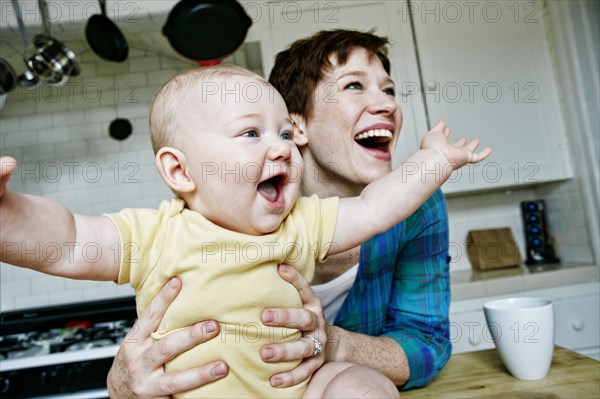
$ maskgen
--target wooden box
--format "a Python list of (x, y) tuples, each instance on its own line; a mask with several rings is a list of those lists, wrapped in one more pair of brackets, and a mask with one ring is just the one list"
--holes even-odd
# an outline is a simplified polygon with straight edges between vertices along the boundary
[(517, 243), (509, 226), (502, 228), (481, 230), (473, 230), (468, 232), (467, 243), (467, 253), (473, 269), (484, 270), (518, 266), (523, 263)]

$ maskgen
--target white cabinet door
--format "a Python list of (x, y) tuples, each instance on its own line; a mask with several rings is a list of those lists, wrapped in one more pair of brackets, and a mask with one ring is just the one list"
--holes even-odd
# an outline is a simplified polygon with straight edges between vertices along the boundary
[(600, 346), (600, 298), (597, 295), (578, 298), (568, 298), (556, 301), (554, 305), (556, 322), (555, 325), (555, 340), (557, 344), (569, 348), (573, 348), (588, 355), (599, 352)]
[(455, 313), (450, 315), (450, 340), (452, 344), (452, 353), (456, 354), (460, 353), (477, 351), (494, 348), (495, 347), (482, 310), (474, 310), (474, 311), (462, 313)]
[(415, 1), (411, 2), (415, 33), (423, 81), (422, 86), (427, 107), (429, 123), (433, 125), (440, 119), (446, 120), (454, 132), (454, 136), (480, 137), (485, 145), (493, 147), (494, 152), (489, 159), (476, 166), (470, 166), (455, 172), (443, 189), (447, 193), (486, 189), (564, 179), (572, 177), (567, 143), (545, 28), (543, 3), (539, 1), (483, 1), (474, 2), (443, 2)]
[(266, 75), (271, 71), (276, 53), (286, 48), (294, 41), (319, 31), (343, 28), (366, 31), (373, 30), (376, 34), (386, 36), (390, 39), (390, 55), (392, 77), (396, 83), (397, 99), (403, 111), (404, 120), (400, 138), (394, 157), (395, 166), (418, 148), (419, 136), (428, 130), (423, 105), (419, 96), (411, 95), (414, 91), (414, 85), (406, 82), (418, 82), (418, 71), (413, 42), (410, 19), (405, 0), (401, 1), (312, 1), (271, 3), (271, 9), (268, 13), (271, 37), (263, 41), (263, 62)]

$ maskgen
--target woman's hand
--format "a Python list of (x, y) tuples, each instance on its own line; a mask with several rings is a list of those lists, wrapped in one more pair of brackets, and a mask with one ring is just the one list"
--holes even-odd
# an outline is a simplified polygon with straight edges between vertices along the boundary
[(212, 321), (204, 321), (171, 334), (157, 342), (153, 341), (151, 334), (156, 331), (167, 309), (179, 293), (182, 286), (181, 281), (177, 278), (172, 278), (163, 288), (160, 293), (150, 304), (143, 314), (135, 323), (131, 331), (125, 338), (115, 358), (107, 379), (108, 390), (111, 398), (119, 399), (161, 397), (168, 397), (172, 394), (196, 388), (223, 377), (228, 373), (228, 367), (224, 362), (218, 361), (196, 368), (179, 372), (165, 373), (163, 365), (179, 354), (216, 336), (219, 330), (219, 323)]
[[(291, 308), (287, 309), (273, 308), (264, 309), (261, 315), (261, 320), (265, 325), (270, 326), (294, 328), (300, 330), (304, 336), (313, 335), (325, 346), (327, 341), (326, 326), (321, 303), (312, 290), (306, 279), (292, 267), (285, 265), (279, 265), (278, 270), (281, 277), (293, 285), (298, 290), (304, 307), (299, 309)], [(306, 337), (296, 341), (277, 344), (265, 345), (261, 350), (261, 358), (267, 362), (277, 362), (304, 359), (295, 369), (286, 372), (273, 375), (270, 380), (271, 386), (281, 388), (293, 386), (308, 379), (325, 362), (325, 351), (317, 355), (311, 356), (315, 350), (315, 343)]]

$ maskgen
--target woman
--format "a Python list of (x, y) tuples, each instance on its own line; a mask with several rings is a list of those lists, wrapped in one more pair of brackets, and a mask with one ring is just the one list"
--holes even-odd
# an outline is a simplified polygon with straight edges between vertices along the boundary
[[(316, 268), (313, 288), (322, 299), (322, 304), (306, 281), (291, 268), (280, 266), (280, 276), (297, 287), (304, 304), (304, 309), (265, 309), (260, 317), (266, 325), (292, 326), (326, 341), (325, 354), (314, 356), (315, 344), (307, 339), (262, 348), (261, 357), (268, 362), (305, 358), (296, 369), (271, 377), (271, 385), (283, 387), (294, 385), (310, 377), (324, 361), (344, 361), (363, 365), (384, 374), (397, 386), (403, 389), (425, 385), (442, 369), (450, 355), (448, 309), (450, 300), (447, 214), (442, 194), (438, 191), (410, 218), (358, 248), (328, 259), (326, 268)], [(310, 37), (296, 42), (287, 50), (278, 55), (269, 80), (281, 93), (299, 130), (295, 140), (302, 153), (306, 167), (302, 185), (303, 195), (317, 194), (322, 197), (356, 195), (370, 182), (390, 170), (392, 152), (401, 128), (402, 115), (395, 98), (386, 46), (388, 40), (369, 33), (344, 30), (320, 32)], [(179, 353), (215, 336), (219, 324), (212, 321), (202, 322), (153, 344), (150, 335), (181, 287), (179, 280), (172, 280), (162, 291), (136, 325), (135, 332), (119, 351), (108, 379), (110, 392), (112, 397), (163, 396), (203, 385), (227, 374), (227, 364), (217, 362), (174, 375), (165, 374), (162, 365)], [(384, 126), (393, 126), (393, 136), (366, 134)], [(332, 324), (324, 321), (323, 308)]]

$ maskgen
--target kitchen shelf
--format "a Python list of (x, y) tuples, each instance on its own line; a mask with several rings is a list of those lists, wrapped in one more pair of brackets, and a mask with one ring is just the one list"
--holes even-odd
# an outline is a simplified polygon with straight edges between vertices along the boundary
[(450, 277), (452, 301), (470, 299), (493, 295), (501, 295), (539, 289), (597, 281), (600, 282), (600, 265), (596, 264), (566, 262), (543, 265), (522, 265), (517, 267), (495, 270), (482, 271), (470, 270), (462, 270), (451, 272)]

